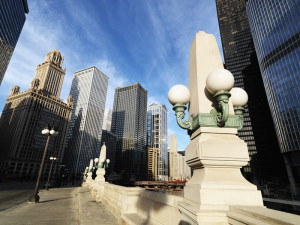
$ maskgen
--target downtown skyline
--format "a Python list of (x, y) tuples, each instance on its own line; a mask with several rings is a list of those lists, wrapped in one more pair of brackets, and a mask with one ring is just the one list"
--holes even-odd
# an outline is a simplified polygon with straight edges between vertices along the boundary
[(36, 2), (38, 1), (27, 1), (30, 9), (27, 19), (3, 81), (0, 87), (0, 110), (2, 111), (7, 97), (13, 85), (19, 85), (21, 90), (28, 89), (32, 74), (40, 60), (46, 53), (53, 49), (58, 49), (65, 57), (64, 65), (66, 73), (60, 97), (66, 101), (71, 85), (74, 72), (86, 67), (96, 66), (109, 77), (108, 91), (105, 109), (112, 108), (115, 88), (138, 82), (148, 91), (148, 105), (154, 102), (166, 105), (169, 114), (168, 119), (168, 139), (173, 132), (178, 138), (178, 150), (184, 150), (188, 144), (189, 139), (185, 131), (179, 128), (176, 122), (173, 110), (167, 99), (167, 94), (170, 87), (179, 83), (187, 85), (188, 81), (189, 50), (194, 34), (201, 29), (216, 36), (220, 51), (222, 51), (216, 10), (214, 1), (207, 2), (191, 1), (187, 3), (178, 1), (166, 4), (156, 1), (130, 1), (129, 5), (124, 2), (113, 3), (106, 1), (99, 3), (82, 4), (72, 5), (72, 1), (67, 1), (57, 4), (59, 1)]

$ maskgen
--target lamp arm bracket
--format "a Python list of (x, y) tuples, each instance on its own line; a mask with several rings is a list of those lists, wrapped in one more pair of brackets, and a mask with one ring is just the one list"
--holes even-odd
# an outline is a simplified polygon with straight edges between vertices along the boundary
[(224, 127), (227, 120), (228, 120), (229, 116), (229, 109), (228, 100), (222, 100), (218, 102), (219, 110), (219, 112), (217, 114), (217, 123), (219, 127)]
[(174, 104), (173, 110), (175, 111), (176, 119), (177, 122), (180, 127), (184, 129), (191, 130), (192, 130), (192, 118), (188, 119), (189, 120), (181, 121), (184, 119), (185, 115), (185, 111), (187, 107), (183, 104), (176, 104), (175, 106)]

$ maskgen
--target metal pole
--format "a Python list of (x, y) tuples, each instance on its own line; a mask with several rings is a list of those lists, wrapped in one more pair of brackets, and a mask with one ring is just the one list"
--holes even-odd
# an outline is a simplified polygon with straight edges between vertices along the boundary
[(39, 202), (39, 194), (38, 196), (39, 190), (38, 192), (39, 188), (39, 185), (40, 179), (42, 172), (43, 167), (45, 158), (46, 156), (48, 146), (50, 138), (50, 134), (49, 133), (47, 140), (43, 156), (41, 164), (39, 171), (37, 182), (35, 188), (35, 190), (34, 194), (30, 196), (29, 202), (31, 203), (35, 203)]
[(49, 173), (46, 185), (46, 189), (49, 190), (49, 182), (51, 175), (53, 165), (54, 161), (54, 159), (53, 157), (51, 164)]

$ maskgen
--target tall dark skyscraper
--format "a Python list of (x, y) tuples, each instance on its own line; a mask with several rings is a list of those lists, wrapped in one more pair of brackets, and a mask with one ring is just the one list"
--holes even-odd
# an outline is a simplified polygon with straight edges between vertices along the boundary
[(25, 14), (29, 13), (28, 5), (27, 4), (27, 0), (1, 0), (0, 3), (0, 86), (9, 63), (15, 47), (26, 19)]
[(279, 146), (276, 135), (266, 95), (253, 43), (250, 29), (246, 12), (246, 0), (216, 0), (217, 11), (225, 63), (225, 68), (233, 73), (235, 80), (235, 86), (240, 87), (246, 90), (249, 96), (249, 101), (245, 108), (244, 119), (244, 127), (238, 133), (239, 137), (247, 142), (250, 159), (250, 165), (243, 167), (243, 173), (246, 178), (257, 185), (263, 185), (267, 182), (281, 181), (287, 179), (283, 160), (280, 154)]
[(147, 107), (147, 91), (138, 83), (119, 88), (116, 88), (115, 92), (113, 110), (111, 131), (117, 136), (117, 140), (115, 164), (115, 170), (122, 175), (123, 183), (146, 179), (146, 129)]
[(268, 102), (270, 106), (274, 123), (282, 154), (283, 155), (293, 193), (300, 198), (300, 1), (290, 0), (255, 1), (249, 0), (247, 4), (247, 12), (248, 16), (254, 43), (258, 58), (263, 80), (268, 98)]
[(73, 107), (73, 98), (69, 96), (66, 104), (59, 97), (64, 77), (66, 70), (62, 68), (63, 58), (58, 50), (53, 50), (47, 54), (43, 63), (37, 67), (35, 75), (30, 87), (27, 91), (21, 92), (18, 86), (13, 87), (10, 94), (7, 98), (0, 120), (0, 175), (6, 175), (10, 177), (33, 177), (37, 176), (45, 146), (47, 137), (41, 133), (44, 127), (53, 120), (59, 135), (50, 138), (46, 159), (46, 167), (44, 171), (49, 171), (50, 163), (49, 157), (54, 155), (57, 159), (53, 167), (53, 175), (58, 174), (62, 163), (68, 127)]

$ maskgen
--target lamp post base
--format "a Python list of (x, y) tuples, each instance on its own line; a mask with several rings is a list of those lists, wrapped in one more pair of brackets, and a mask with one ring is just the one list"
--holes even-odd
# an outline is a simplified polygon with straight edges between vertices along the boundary
[(32, 194), (29, 198), (28, 204), (29, 203), (30, 204), (34, 204), (39, 203), (39, 200), (40, 198), (38, 194)]
[(228, 224), (227, 212), (229, 211), (229, 206), (235, 205), (246, 206), (264, 207), (262, 197), (260, 192), (255, 185), (248, 182), (242, 175), (240, 171), (241, 167), (247, 165), (249, 159), (247, 145), (244, 141), (240, 139), (233, 133), (225, 133), (222, 128), (211, 128), (212, 133), (201, 133), (196, 137), (192, 139), (186, 151), (186, 157), (188, 165), (194, 169), (193, 177), (186, 183), (184, 190), (184, 197), (183, 201), (179, 203), (179, 209), (183, 216), (184, 224), (198, 225), (223, 224)]

